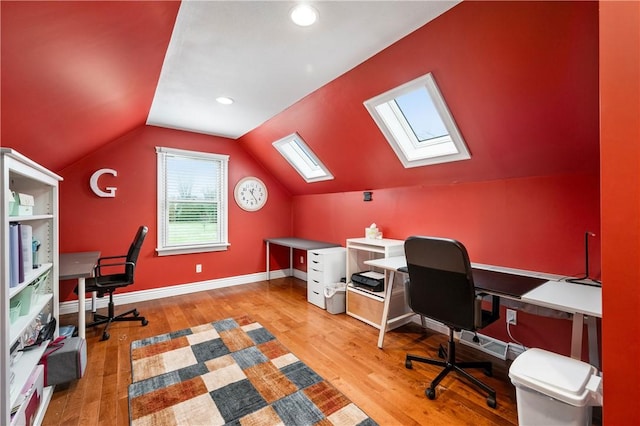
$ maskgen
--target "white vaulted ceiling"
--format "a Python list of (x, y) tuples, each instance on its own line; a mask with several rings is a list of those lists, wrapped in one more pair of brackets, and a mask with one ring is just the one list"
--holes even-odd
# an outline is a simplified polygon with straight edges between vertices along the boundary
[[(341, 75), (454, 6), (459, 1), (318, 1), (310, 3), (319, 11), (319, 20), (310, 27), (297, 27), (289, 18), (289, 11), (300, 2), (286, 1), (184, 1), (180, 7), (148, 118), (148, 124), (234, 138), (238, 138), (317, 89)], [(214, 100), (221, 95), (235, 99), (234, 105), (224, 106)]]

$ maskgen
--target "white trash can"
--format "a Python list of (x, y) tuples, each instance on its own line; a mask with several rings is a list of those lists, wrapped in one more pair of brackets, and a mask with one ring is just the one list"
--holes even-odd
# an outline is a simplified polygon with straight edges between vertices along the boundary
[(344, 313), (346, 310), (346, 283), (336, 283), (334, 284), (327, 284), (324, 289), (324, 292), (326, 309), (329, 313), (334, 314)]
[(509, 369), (509, 376), (516, 389), (518, 420), (520, 426), (533, 425), (573, 425), (578, 426), (591, 425), (591, 406), (598, 406), (602, 404), (601, 378), (596, 368), (587, 363), (561, 355), (535, 348), (526, 351), (516, 358)]

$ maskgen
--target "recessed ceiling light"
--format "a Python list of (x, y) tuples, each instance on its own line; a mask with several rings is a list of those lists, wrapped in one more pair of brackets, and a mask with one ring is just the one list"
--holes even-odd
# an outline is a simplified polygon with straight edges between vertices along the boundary
[(222, 97), (217, 97), (216, 100), (219, 103), (225, 105), (229, 105), (234, 103), (234, 101), (232, 98), (221, 96)]
[(318, 15), (318, 11), (310, 5), (305, 4), (301, 4), (296, 6), (291, 10), (290, 15), (293, 22), (298, 25), (304, 27), (309, 26), (316, 22)]

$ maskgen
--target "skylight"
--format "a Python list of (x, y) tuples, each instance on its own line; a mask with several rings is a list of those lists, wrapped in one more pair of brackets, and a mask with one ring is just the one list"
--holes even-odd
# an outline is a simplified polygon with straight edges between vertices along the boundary
[(470, 153), (431, 74), (430, 73), (364, 102), (367, 109), (405, 168), (421, 166), (470, 159)]
[(280, 153), (284, 157), (308, 183), (333, 179), (333, 175), (328, 170), (320, 161), (296, 132), (273, 143), (273, 145)]

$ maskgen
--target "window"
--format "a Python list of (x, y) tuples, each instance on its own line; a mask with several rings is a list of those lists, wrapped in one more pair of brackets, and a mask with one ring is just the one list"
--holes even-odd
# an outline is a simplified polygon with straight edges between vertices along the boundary
[(431, 74), (428, 74), (378, 96), (365, 102), (365, 106), (400, 160), (405, 168), (470, 159), (470, 154), (463, 139)]
[(158, 255), (167, 255), (226, 250), (228, 246), (227, 235), (227, 182), (228, 156), (160, 147), (156, 147), (158, 182), (157, 188), (158, 230)]
[(333, 175), (328, 170), (319, 160), (306, 144), (297, 132), (273, 143), (273, 145), (280, 153), (296, 170), (308, 183), (333, 179)]

